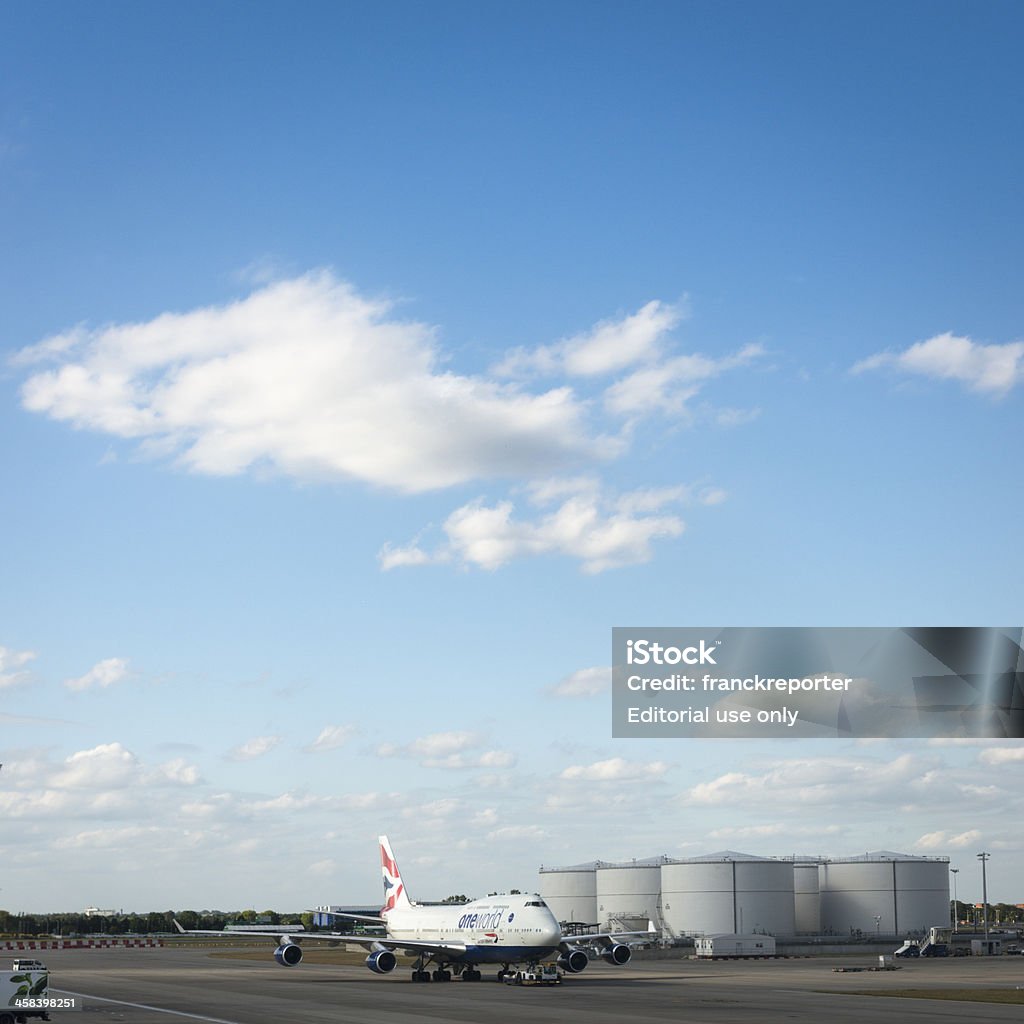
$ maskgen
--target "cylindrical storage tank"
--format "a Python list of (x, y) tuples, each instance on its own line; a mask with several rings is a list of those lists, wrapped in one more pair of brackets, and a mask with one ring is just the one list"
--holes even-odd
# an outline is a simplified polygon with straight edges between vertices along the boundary
[(704, 857), (666, 863), (662, 868), (662, 909), (666, 931), (673, 935), (706, 935), (726, 933), (740, 934), (757, 932), (775, 935), (793, 935), (795, 930), (794, 901), (794, 875), (792, 862), (755, 857), (739, 853), (725, 852)]
[(596, 871), (597, 920), (602, 930), (646, 930), (649, 920), (658, 923), (662, 857), (652, 860), (631, 862), (627, 864), (599, 864)]
[(592, 925), (598, 922), (596, 890), (596, 863), (564, 868), (539, 869), (540, 893), (559, 923), (576, 922), (582, 924)]
[(794, 924), (796, 934), (819, 934), (821, 930), (821, 906), (819, 882), (818, 862), (795, 862), (793, 870), (794, 874)]
[(949, 916), (948, 858), (911, 857), (895, 853), (883, 852), (825, 862), (819, 866), (822, 932), (843, 936), (853, 934), (900, 936), (912, 932), (922, 932), (935, 925), (945, 925)]
[(931, 927), (948, 925), (950, 915), (949, 862), (947, 858), (907, 858), (897, 863), (898, 924), (901, 932), (925, 932)]

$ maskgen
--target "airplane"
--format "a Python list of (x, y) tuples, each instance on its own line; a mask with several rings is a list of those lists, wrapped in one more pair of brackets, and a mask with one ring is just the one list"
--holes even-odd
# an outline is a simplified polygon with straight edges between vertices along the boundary
[(364, 965), (376, 975), (389, 974), (397, 968), (396, 950), (416, 958), (410, 979), (414, 982), (448, 982), (453, 975), (469, 982), (482, 980), (481, 965), (500, 965), (496, 976), (500, 982), (516, 963), (534, 966), (555, 956), (558, 968), (569, 974), (578, 974), (590, 964), (590, 948), (599, 947), (602, 960), (620, 967), (631, 959), (631, 947), (622, 939), (651, 936), (649, 932), (612, 932), (574, 936), (570, 942), (563, 937), (559, 923), (538, 894), (497, 895), (459, 905), (419, 905), (410, 899), (387, 836), (378, 837), (385, 902), (379, 916), (333, 913), (329, 916), (384, 925), (385, 935), (361, 936), (335, 932), (298, 935), (303, 926), (296, 926), (287, 931), (260, 931), (250, 927), (224, 931), (186, 930), (175, 920), (176, 927), (184, 934), (259, 935), (277, 939), (274, 958), (281, 966), (296, 967), (302, 960), (301, 942), (320, 942), (335, 946), (344, 943), (360, 945), (369, 951)]

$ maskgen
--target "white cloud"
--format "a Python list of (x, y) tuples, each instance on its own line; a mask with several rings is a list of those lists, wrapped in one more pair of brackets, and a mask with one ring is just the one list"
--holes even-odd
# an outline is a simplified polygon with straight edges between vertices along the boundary
[(925, 850), (943, 850), (949, 848), (961, 849), (977, 844), (982, 837), (982, 832), (976, 829), (957, 834), (953, 834), (946, 831), (935, 831), (921, 836), (915, 843), (915, 848)]
[(418, 546), (418, 542), (415, 541), (405, 547), (396, 547), (388, 543), (382, 546), (378, 554), (378, 559), (381, 570), (386, 571), (396, 568), (409, 567), (417, 567), (435, 564), (448, 560), (443, 553), (430, 554)]
[(548, 838), (548, 833), (540, 827), (535, 825), (524, 825), (520, 826), (507, 826), (490, 831), (487, 835), (487, 840), (493, 842), (503, 842), (522, 839), (531, 840), (539, 840)]
[(950, 847), (959, 849), (972, 846), (978, 842), (982, 837), (982, 832), (976, 829), (972, 829), (959, 834), (951, 835), (948, 841)]
[(607, 666), (580, 669), (570, 674), (551, 687), (550, 692), (555, 696), (568, 698), (591, 697), (609, 693), (611, 689), (612, 679), (612, 669)]
[(150, 839), (160, 838), (169, 839), (168, 830), (155, 826), (121, 826), (110, 828), (94, 829), (71, 834), (57, 839), (53, 844), (55, 848), (76, 850), (91, 849), (118, 849), (124, 846), (136, 846)]
[(972, 341), (969, 337), (957, 336), (948, 332), (914, 344), (900, 353), (884, 352), (873, 355), (857, 363), (852, 369), (853, 374), (888, 367), (907, 373), (938, 379), (954, 380), (965, 384), (970, 390), (999, 397), (1005, 394), (1024, 379), (1024, 342), (988, 345)]
[(963, 795), (971, 799), (990, 800), (1001, 798), (1005, 795), (1005, 791), (994, 785), (957, 784), (957, 790)]
[[(491, 376), (450, 371), (434, 326), (398, 317), (393, 301), (364, 297), (350, 284), (324, 270), (266, 284), (237, 301), (96, 328), (80, 325), (21, 350), (13, 363), (29, 369), (21, 391), (23, 407), (63, 422), (137, 443), (140, 451), (206, 475), (282, 474), (303, 480), (353, 480), (411, 494), (488, 479), (529, 480), (539, 473), (562, 473), (618, 457), (627, 451), (633, 422), (646, 413), (678, 412), (711, 378), (756, 360), (764, 350), (755, 344), (723, 357), (673, 353), (668, 335), (688, 314), (685, 301), (674, 305), (656, 300), (551, 345), (517, 350)], [(545, 507), (542, 514), (523, 517), (511, 501), (481, 497), (454, 510), (442, 524), (443, 544), (384, 544), (377, 555), (382, 570), (447, 563), (493, 570), (524, 556), (558, 554), (578, 559), (587, 574), (650, 561), (653, 541), (681, 535), (683, 519), (661, 510), (673, 502), (694, 499), (686, 488), (639, 490), (613, 498), (594, 479), (586, 477), (535, 482), (525, 487), (530, 501)], [(545, 389), (501, 378), (522, 372), (558, 374), (557, 386)], [(110, 685), (115, 679), (97, 673), (98, 669), (66, 685), (73, 688)], [(725, 493), (711, 487), (698, 501), (713, 505)], [(568, 381), (591, 389), (581, 398)]]
[(569, 781), (628, 781), (656, 778), (665, 774), (669, 767), (667, 763), (658, 761), (646, 763), (630, 762), (622, 758), (617, 757), (587, 765), (576, 765), (568, 767), (561, 773), (560, 778)]
[(727, 371), (749, 365), (765, 353), (763, 346), (754, 343), (745, 346), (733, 355), (717, 358), (697, 354), (677, 356), (656, 364), (639, 369), (610, 386), (605, 392), (604, 403), (608, 411), (621, 416), (636, 416), (656, 412), (678, 414), (684, 411), (687, 402), (696, 395), (705, 383)]
[(432, 824), (465, 814), (465, 806), (461, 800), (449, 796), (432, 801), (428, 801), (414, 807), (407, 808), (402, 812), (405, 818), (421, 821)]
[(311, 752), (317, 752), (337, 749), (346, 743), (357, 731), (354, 725), (331, 725), (324, 728), (313, 742), (306, 749)]
[(442, 733), (436, 733), (414, 740), (408, 747), (409, 752), (414, 756), (428, 758), (447, 756), (470, 748), (478, 745), (480, 741), (476, 734), (465, 731), (451, 731)]
[(277, 746), (281, 742), (281, 737), (276, 735), (255, 737), (232, 749), (229, 755), (231, 760), (240, 761), (246, 761), (258, 758), (266, 754)]
[[(686, 488), (670, 488), (629, 492), (616, 498), (602, 496), (590, 480), (576, 481), (580, 491), (565, 498), (555, 509), (532, 519), (516, 518), (514, 502), (507, 500), (489, 506), (481, 499), (462, 506), (450, 514), (443, 526), (448, 541), (430, 554), (415, 543), (407, 548), (384, 547), (379, 554), (381, 569), (455, 561), (461, 564), (493, 571), (520, 557), (559, 554), (580, 560), (584, 572), (593, 573), (649, 561), (652, 556), (651, 543), (658, 538), (679, 536), (684, 530), (683, 519), (671, 514), (657, 514), (665, 505), (685, 499)], [(550, 484), (540, 491), (545, 499), (555, 494)]]
[(712, 487), (706, 487), (698, 494), (698, 500), (702, 505), (709, 506), (714, 506), (722, 503), (726, 501), (728, 496), (726, 491), (720, 488)]
[(761, 409), (757, 407), (744, 409), (724, 407), (715, 409), (713, 418), (716, 425), (725, 428), (731, 428), (745, 425), (754, 421), (761, 415)]
[(30, 674), (23, 667), (36, 658), (36, 654), (31, 651), (15, 651), (0, 645), (0, 689), (13, 686), (26, 680)]
[(992, 747), (982, 750), (978, 757), (980, 761), (989, 765), (998, 765), (1018, 763), (1024, 764), (1024, 746), (1017, 746), (1013, 747)]
[(787, 822), (752, 826), (725, 827), (712, 830), (707, 834), (711, 839), (756, 839), (780, 837), (808, 837), (833, 836), (841, 832), (840, 826), (834, 825), (799, 826)]
[(55, 776), (52, 783), (56, 789), (98, 788), (109, 789), (127, 786), (136, 781), (140, 767), (136, 756), (117, 742), (113, 742), (75, 753), (66, 759), (64, 769)]
[(69, 689), (77, 691), (95, 688), (107, 688), (124, 679), (128, 673), (128, 659), (114, 657), (100, 661), (81, 677), (66, 680), (64, 685)]
[(674, 306), (656, 300), (646, 303), (638, 312), (618, 319), (599, 322), (590, 330), (548, 346), (513, 351), (494, 371), (500, 376), (565, 373), (571, 376), (591, 376), (612, 373), (638, 362), (654, 360), (659, 354), (659, 343), (687, 315), (685, 305)]
[(566, 386), (533, 395), (512, 384), (444, 371), (433, 327), (396, 317), (391, 302), (363, 298), (352, 286), (323, 271), (269, 285), (230, 305), (160, 315), (148, 322), (76, 329), (21, 351), (16, 361), (24, 366), (52, 360), (59, 365), (32, 373), (21, 388), (25, 408), (74, 425), (141, 442), (149, 453), (175, 456), (188, 470), (223, 476), (266, 468), (302, 479), (354, 479), (406, 492), (419, 492), (484, 478), (517, 477), (587, 459), (610, 457), (622, 450), (619, 441), (588, 435), (583, 406)]
[(261, 800), (247, 801), (243, 805), (245, 810), (260, 813), (268, 812), (289, 814), (298, 812), (335, 807), (335, 799), (306, 793), (298, 793), (289, 791), (271, 798)]
[(727, 772), (707, 782), (697, 783), (684, 794), (684, 803), (706, 805), (726, 805), (737, 804), (760, 805), (781, 800), (818, 804), (838, 804), (844, 801), (863, 801), (883, 797), (891, 799), (895, 792), (906, 799), (914, 785), (933, 786), (940, 790), (944, 786), (930, 770), (933, 766), (922, 757), (905, 754), (885, 763), (843, 758), (794, 759), (781, 761), (764, 773)]
[(449, 769), (506, 768), (512, 767), (516, 761), (515, 755), (507, 751), (497, 750), (478, 751), (484, 740), (476, 734), (466, 731), (451, 731), (432, 734), (417, 739), (406, 745), (382, 744), (377, 749), (378, 755), (384, 757), (405, 757), (417, 760), (423, 767)]
[(164, 782), (176, 785), (193, 786), (202, 781), (198, 768), (181, 758), (176, 758), (157, 767), (156, 771), (148, 776), (148, 781), (155, 783)]

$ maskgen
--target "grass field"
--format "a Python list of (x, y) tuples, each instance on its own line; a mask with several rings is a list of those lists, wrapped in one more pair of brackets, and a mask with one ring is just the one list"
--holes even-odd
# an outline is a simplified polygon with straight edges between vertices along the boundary
[(977, 1002), (1017, 1005), (1024, 1005), (1024, 990), (1000, 988), (936, 988), (932, 989), (901, 989), (881, 991), (872, 991), (864, 990), (845, 993), (850, 995), (926, 999), (954, 1001)]

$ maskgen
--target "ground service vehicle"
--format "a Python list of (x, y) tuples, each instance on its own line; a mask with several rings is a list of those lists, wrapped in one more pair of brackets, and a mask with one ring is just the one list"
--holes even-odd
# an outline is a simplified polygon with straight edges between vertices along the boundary
[(561, 980), (561, 975), (557, 967), (553, 963), (544, 965), (530, 966), (520, 969), (506, 972), (502, 979), (506, 984), (525, 985), (552, 985), (559, 984)]
[(0, 972), (0, 1024), (22, 1024), (33, 1019), (50, 1020), (50, 1016), (44, 1007), (32, 1008), (24, 1008), (18, 1005), (20, 1001), (46, 1000), (48, 996), (48, 973), (45, 968), (38, 970), (18, 969), (18, 966), (38, 962), (27, 960), (16, 960), (14, 971)]

